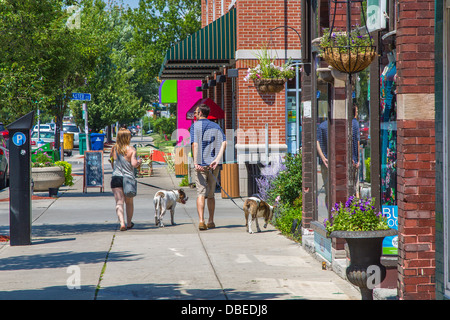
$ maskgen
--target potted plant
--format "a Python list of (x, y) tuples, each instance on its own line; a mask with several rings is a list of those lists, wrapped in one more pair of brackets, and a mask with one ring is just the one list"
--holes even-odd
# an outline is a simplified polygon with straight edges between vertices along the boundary
[(35, 154), (36, 154), (35, 160), (32, 163), (32, 169), (33, 191), (51, 191), (50, 189), (58, 188), (65, 183), (65, 167), (61, 166), (55, 164), (50, 156), (46, 152), (42, 152), (38, 149)]
[(372, 39), (369, 34), (362, 34), (359, 27), (357, 26), (349, 32), (334, 32), (330, 29), (327, 28), (323, 29), (323, 35), (320, 39), (319, 46), (321, 54), (325, 61), (335, 69), (341, 72), (348, 73), (357, 73), (367, 68), (376, 56), (376, 48), (373, 44)]
[(384, 237), (396, 235), (398, 230), (388, 228), (387, 219), (381, 213), (375, 211), (375, 198), (368, 198), (360, 199), (352, 196), (348, 198), (345, 204), (337, 203), (331, 210), (332, 215), (329, 220), (325, 220), (324, 225), (329, 236), (333, 238), (341, 238), (345, 239), (348, 245), (350, 260), (350, 264), (346, 270), (347, 279), (353, 284), (360, 288), (363, 300), (373, 300), (372, 294), (374, 286), (382, 282), (386, 275), (386, 269), (380, 262), (382, 251), (382, 242)]
[(296, 75), (290, 59), (284, 64), (280, 66), (275, 65), (275, 60), (270, 57), (267, 49), (262, 49), (260, 53), (255, 55), (258, 57), (259, 62), (257, 66), (253, 68), (249, 68), (246, 77), (243, 79), (246, 81), (253, 80), (258, 90), (263, 93), (276, 93), (282, 91), (284, 88), (284, 84), (287, 79), (291, 79)]

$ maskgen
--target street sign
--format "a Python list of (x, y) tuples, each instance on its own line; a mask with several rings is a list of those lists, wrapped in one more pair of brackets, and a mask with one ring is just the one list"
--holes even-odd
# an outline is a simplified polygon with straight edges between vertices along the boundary
[(89, 93), (72, 93), (72, 100), (87, 101), (91, 101), (91, 94)]

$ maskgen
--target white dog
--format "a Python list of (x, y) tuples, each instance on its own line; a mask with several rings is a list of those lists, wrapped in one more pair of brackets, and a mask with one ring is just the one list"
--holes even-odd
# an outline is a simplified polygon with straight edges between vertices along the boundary
[(185, 204), (188, 198), (182, 188), (178, 190), (159, 190), (155, 195), (153, 201), (155, 209), (155, 222), (156, 226), (164, 227), (163, 220), (164, 215), (166, 210), (170, 210), (171, 216), (171, 224), (174, 225), (174, 215), (175, 209), (177, 202)]
[[(266, 228), (269, 221), (272, 219), (273, 215), (274, 208), (262, 200), (257, 197), (252, 197), (248, 198), (245, 202), (243, 207), (245, 215), (246, 222), (246, 226), (248, 226), (248, 231), (251, 235), (253, 233), (252, 226), (252, 221), (256, 221), (257, 232), (261, 232), (258, 222), (258, 217), (263, 217), (265, 221), (264, 228)], [(250, 219), (248, 218), (250, 214)]]

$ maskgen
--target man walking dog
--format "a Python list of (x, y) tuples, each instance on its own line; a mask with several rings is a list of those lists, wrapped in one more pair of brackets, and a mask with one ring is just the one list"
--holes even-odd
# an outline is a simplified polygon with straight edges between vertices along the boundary
[[(210, 107), (202, 103), (196, 110), (194, 114), (197, 120), (191, 127), (190, 132), (193, 160), (196, 173), (195, 177), (195, 181), (197, 189), (197, 208), (199, 219), (199, 229), (204, 230), (215, 227), (214, 221), (215, 201), (214, 196), (216, 181), (220, 168), (220, 166), (226, 145), (226, 137), (219, 125), (207, 119), (210, 112)], [(205, 224), (204, 212), (205, 206), (205, 197), (209, 215), (207, 224)]]

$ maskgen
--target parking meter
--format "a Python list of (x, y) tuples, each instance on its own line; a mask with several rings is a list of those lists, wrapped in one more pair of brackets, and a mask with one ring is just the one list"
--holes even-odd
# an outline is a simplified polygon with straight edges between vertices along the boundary
[(26, 115), (20, 118), (8, 126), (10, 140), (9, 147), (10, 193), (10, 246), (31, 245), (31, 223), (32, 219), (31, 186), (31, 153), (30, 132), (34, 119), (34, 110)]

